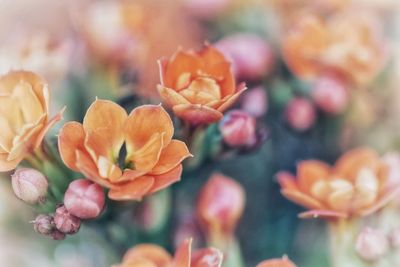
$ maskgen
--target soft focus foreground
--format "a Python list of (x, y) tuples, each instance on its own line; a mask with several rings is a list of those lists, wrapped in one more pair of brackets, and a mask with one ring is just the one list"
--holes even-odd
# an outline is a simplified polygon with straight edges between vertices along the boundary
[(97, 1), (1, 0), (0, 5), (1, 22), (0, 67), (0, 197), (0, 260), (4, 266), (21, 267), (39, 266), (82, 267), (322, 267), (400, 267), (400, 176), (399, 131), (400, 36), (399, 3), (395, 0), (249, 0), (102, 0)]

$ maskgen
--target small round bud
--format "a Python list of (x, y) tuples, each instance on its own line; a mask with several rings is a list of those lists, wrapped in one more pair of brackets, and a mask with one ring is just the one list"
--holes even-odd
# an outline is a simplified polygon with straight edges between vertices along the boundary
[(246, 112), (239, 110), (234, 110), (227, 113), (221, 121), (219, 127), (224, 142), (230, 146), (235, 147), (246, 146), (250, 146), (256, 142), (256, 120)]
[(313, 87), (311, 96), (318, 107), (322, 110), (330, 114), (338, 114), (342, 112), (346, 107), (348, 103), (348, 94), (347, 89), (345, 84), (338, 79), (333, 77), (325, 76), (318, 79), (315, 83)]
[(316, 118), (316, 114), (314, 106), (306, 98), (296, 97), (290, 101), (287, 105), (285, 113), (286, 120), (291, 127), (299, 131), (304, 131), (310, 128), (314, 123)]
[(46, 235), (50, 235), (53, 231), (55, 227), (54, 223), (53, 218), (52, 216), (48, 215), (41, 214), (36, 217), (34, 221), (32, 221), (34, 228), (35, 231), (40, 234)]
[(389, 245), (388, 240), (385, 234), (382, 230), (378, 229), (374, 229), (369, 227), (365, 227), (358, 236), (356, 241), (356, 245), (355, 247), (358, 254), (361, 258), (367, 261), (375, 261), (382, 257), (388, 250)]
[(390, 233), (389, 240), (390, 238), (390, 243), (393, 248), (400, 248), (400, 228), (394, 228)]
[(97, 217), (102, 211), (104, 207), (105, 201), (105, 195), (102, 187), (86, 179), (79, 179), (71, 182), (64, 196), (64, 204), (69, 213), (79, 218), (84, 219), (89, 219)]
[(56, 229), (51, 233), (51, 236), (54, 241), (55, 240), (61, 240), (65, 239), (65, 237), (66, 235), (60, 231)]
[(78, 218), (69, 213), (65, 206), (61, 206), (56, 209), (56, 211), (54, 215), (54, 221), (56, 228), (60, 231), (65, 234), (75, 234), (79, 230), (81, 222), (82, 221)]
[(268, 99), (265, 88), (261, 86), (254, 88), (244, 93), (241, 107), (242, 109), (243, 110), (247, 112), (251, 115), (255, 117), (259, 117), (263, 116), (266, 112), (267, 111)]
[(42, 203), (45, 201), (45, 197), (47, 193), (48, 186), (48, 182), (45, 176), (40, 172), (34, 169), (28, 168), (22, 168), (16, 170), (14, 174), (11, 176), (12, 180), (12, 187), (15, 194), (18, 198), (25, 202), (29, 204), (33, 204)]

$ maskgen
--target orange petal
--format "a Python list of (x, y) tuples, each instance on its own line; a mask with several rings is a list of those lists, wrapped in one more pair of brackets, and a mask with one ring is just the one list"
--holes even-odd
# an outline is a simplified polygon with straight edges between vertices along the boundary
[(66, 108), (67, 107), (63, 107), (46, 125), (40, 132), (36, 138), (36, 141), (34, 147), (35, 148), (39, 147), (43, 140), (46, 134), (49, 130), (50, 128), (54, 126), (54, 124), (63, 119), (63, 114)]
[(163, 87), (165, 86), (165, 82), (166, 68), (168, 64), (168, 59), (166, 58), (162, 58), (157, 61), (157, 62), (159, 70), (160, 80), (161, 86)]
[(385, 206), (397, 196), (400, 195), (400, 187), (398, 186), (394, 188), (392, 188), (387, 191), (379, 198), (375, 204), (365, 209), (359, 210), (361, 211), (356, 211), (357, 214), (361, 216), (366, 216), (371, 214), (379, 210)]
[(286, 257), (281, 258), (283, 259), (273, 259), (264, 261), (258, 264), (256, 267), (296, 267), (296, 265)]
[(325, 180), (329, 177), (330, 173), (330, 166), (320, 161), (314, 160), (305, 160), (300, 162), (297, 166), (297, 179), (300, 190), (307, 193), (311, 192), (312, 185), (319, 180)]
[(220, 267), (222, 263), (223, 259), (223, 255), (222, 252), (217, 249), (213, 248), (208, 248), (204, 249), (196, 250), (191, 258), (191, 267)]
[(153, 185), (155, 180), (152, 176), (143, 176), (135, 179), (131, 181), (125, 183), (121, 183), (110, 189), (108, 196), (110, 199), (117, 200), (137, 200), (139, 201), (146, 195)]
[(204, 124), (208, 124), (216, 122), (222, 119), (223, 115), (221, 112), (206, 106), (201, 105), (187, 104), (183, 104), (179, 105), (173, 106), (173, 110), (176, 115), (183, 120), (188, 122), (194, 125)]
[(128, 155), (131, 155), (134, 151), (139, 149), (143, 147), (150, 139), (156, 132), (160, 134), (164, 133), (163, 138), (163, 144), (164, 146), (168, 145), (172, 138), (174, 131), (172, 121), (168, 113), (164, 109), (164, 108), (158, 105), (144, 105), (134, 109), (130, 114), (127, 119), (125, 125), (126, 143)]
[(16, 168), (18, 164), (22, 161), (25, 155), (20, 155), (12, 160), (9, 160), (7, 159), (9, 154), (7, 153), (0, 153), (0, 172), (3, 172), (10, 171)]
[(191, 249), (192, 239), (190, 238), (191, 239), (187, 239), (182, 242), (176, 251), (174, 257), (174, 267), (190, 267), (191, 261)]
[(349, 151), (342, 155), (336, 162), (334, 168), (334, 172), (336, 176), (354, 181), (356, 178), (360, 169), (363, 168), (369, 168), (375, 172), (379, 166), (379, 157), (377, 153), (373, 150), (368, 148), (357, 148)]
[(84, 174), (86, 178), (100, 185), (109, 188), (111, 188), (115, 186), (107, 180), (101, 177), (100, 176), (98, 172), (97, 167), (93, 161), (88, 153), (80, 150), (76, 150), (76, 153), (75, 151), (77, 161), (76, 165), (80, 172)]
[(161, 152), (161, 154), (157, 163), (149, 174), (156, 175), (165, 173), (176, 167), (179, 164), (186, 158), (192, 156), (189, 151), (188, 148), (184, 142), (177, 140), (172, 140)]
[(221, 100), (221, 104), (217, 109), (218, 111), (223, 112), (234, 104), (238, 98), (247, 88), (245, 84), (246, 83), (241, 83), (238, 87), (237, 92), (234, 94), (230, 96), (226, 96), (225, 98)]
[(221, 99), (220, 87), (214, 79), (207, 77), (199, 77), (194, 79), (187, 88), (180, 91), (179, 93), (189, 101), (193, 104), (199, 104), (204, 105), (210, 102)]
[(198, 70), (202, 69), (204, 65), (200, 58), (192, 52), (189, 52), (180, 50), (174, 54), (166, 65), (164, 74), (165, 73), (163, 81), (165, 86), (171, 88), (176, 88), (176, 84), (181, 74), (185, 73), (189, 73), (193, 76), (197, 74)]
[(187, 99), (177, 92), (169, 88), (159, 85), (157, 88), (161, 98), (166, 105), (170, 107), (181, 104), (190, 104), (190, 103)]
[(156, 245), (146, 244), (141, 244), (132, 248), (125, 254), (123, 258), (123, 262), (133, 262), (139, 259), (145, 259), (155, 264), (155, 266), (167, 266), (171, 263), (172, 259), (171, 255), (164, 249)]
[(299, 217), (304, 219), (307, 218), (322, 218), (329, 219), (342, 218), (346, 218), (349, 216), (345, 213), (331, 210), (309, 210), (311, 211), (304, 212), (299, 214)]
[(296, 177), (295, 177), (290, 173), (285, 171), (281, 171), (276, 174), (279, 183), (282, 188), (282, 189), (289, 190), (298, 190), (298, 187), (296, 183)]
[(102, 156), (114, 161), (118, 158), (119, 151), (124, 141), (123, 130), (124, 125), (127, 118), (127, 113), (122, 107), (112, 101), (104, 100), (96, 100), (91, 105), (87, 111), (83, 122), (83, 126), (86, 134), (85, 147), (96, 161), (98, 156)]
[(323, 209), (323, 205), (317, 200), (299, 191), (289, 190), (291, 189), (286, 190), (285, 189), (281, 190), (281, 192), (285, 197), (294, 202), (306, 208), (311, 209)]
[(133, 152), (129, 151), (125, 161), (133, 163), (133, 169), (146, 172), (150, 171), (157, 163), (160, 157), (163, 146), (163, 139), (164, 133), (159, 133), (155, 132), (148, 142), (142, 146), (139, 150)]
[(205, 65), (206, 70), (207, 69), (210, 67), (223, 62), (227, 62), (226, 58), (225, 57), (219, 50), (214, 47), (210, 45), (206, 44), (203, 49), (198, 52), (198, 53)]
[(235, 91), (236, 87), (235, 80), (231, 67), (231, 64), (228, 62), (221, 62), (209, 67), (206, 70), (207, 74), (208, 74), (218, 81), (220, 88), (221, 96), (224, 97), (228, 95), (232, 95)]
[(156, 192), (163, 189), (180, 180), (182, 172), (182, 164), (180, 164), (173, 169), (166, 173), (159, 175), (154, 175), (154, 183), (152, 187), (148, 193), (149, 194)]
[(82, 124), (75, 122), (67, 122), (61, 129), (58, 138), (58, 146), (61, 158), (66, 166), (75, 171), (80, 171), (76, 165), (76, 150), (81, 149), (82, 151), (85, 135), (84, 130)]

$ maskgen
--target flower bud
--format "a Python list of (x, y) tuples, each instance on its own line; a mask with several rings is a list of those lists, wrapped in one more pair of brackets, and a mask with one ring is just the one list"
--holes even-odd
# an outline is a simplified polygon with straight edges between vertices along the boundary
[(54, 221), (56, 228), (60, 231), (65, 234), (74, 234), (78, 231), (80, 227), (81, 221), (79, 218), (69, 213), (65, 206), (61, 206), (56, 209), (56, 211), (54, 215)]
[(223, 12), (224, 12), (228, 5), (230, 4), (231, 0), (184, 0), (184, 5), (187, 10), (192, 14), (197, 17), (205, 19), (210, 19), (217, 16)]
[(256, 120), (246, 112), (239, 110), (234, 110), (227, 113), (219, 124), (219, 128), (224, 142), (230, 146), (235, 147), (246, 146), (250, 146), (256, 142)]
[(346, 86), (340, 79), (328, 76), (325, 76), (318, 79), (315, 83), (313, 87), (311, 96), (318, 107), (322, 110), (330, 114), (338, 114), (342, 112), (346, 107), (348, 103), (348, 95)]
[(216, 46), (226, 57), (231, 59), (232, 63), (232, 67), (238, 79), (254, 80), (259, 79), (268, 74), (274, 62), (273, 52), (271, 48), (265, 40), (257, 35), (248, 33), (244, 34), (237, 34), (226, 37), (215, 44)]
[(53, 231), (55, 227), (53, 219), (53, 216), (41, 214), (37, 216), (33, 222), (32, 220), (33, 226), (34, 224), (34, 229), (37, 233), (45, 235), (50, 235)]
[(285, 116), (288, 123), (292, 128), (300, 131), (304, 131), (310, 128), (314, 123), (316, 118), (316, 114), (314, 106), (306, 99), (300, 97), (296, 97), (290, 101), (287, 105), (285, 112)]
[(248, 90), (244, 93), (241, 107), (242, 109), (243, 110), (247, 112), (251, 115), (255, 117), (260, 117), (264, 115), (266, 113), (268, 104), (268, 99), (265, 88), (261, 86)]
[(65, 239), (65, 237), (66, 235), (62, 232), (56, 229), (55, 229), (51, 234), (52, 239), (55, 240), (61, 240)]
[(359, 256), (363, 259), (367, 261), (376, 261), (385, 254), (388, 250), (388, 240), (385, 234), (382, 230), (378, 229), (374, 229), (369, 227), (365, 227), (358, 236), (356, 242), (356, 250)]
[(18, 198), (25, 202), (29, 204), (44, 203), (47, 192), (48, 186), (48, 182), (45, 176), (40, 172), (34, 169), (28, 168), (20, 168), (22, 169), (17, 169), (11, 177), (12, 179), (12, 187), (15, 194)]
[(102, 187), (86, 179), (80, 179), (74, 181), (70, 183), (68, 188), (64, 196), (64, 204), (69, 213), (79, 218), (84, 219), (89, 219), (97, 217), (102, 211), (104, 207), (105, 201), (105, 196)]
[(214, 174), (203, 187), (199, 194), (197, 206), (197, 216), (201, 225), (209, 238), (216, 235), (230, 237), (233, 233), (239, 220), (243, 213), (245, 202), (245, 194), (241, 185), (234, 180), (221, 174)]
[(389, 237), (390, 243), (393, 248), (400, 248), (400, 228), (394, 228), (390, 233)]

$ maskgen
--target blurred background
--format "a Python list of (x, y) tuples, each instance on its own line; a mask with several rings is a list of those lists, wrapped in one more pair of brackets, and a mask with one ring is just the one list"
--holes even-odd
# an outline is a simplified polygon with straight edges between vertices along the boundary
[[(183, 218), (191, 218), (198, 190), (212, 173), (217, 171), (233, 177), (243, 185), (247, 194), (246, 210), (236, 232), (247, 266), (253, 266), (262, 260), (287, 254), (300, 266), (313, 267), (328, 266), (328, 252), (326, 236), (324, 224), (318, 221), (300, 221), (296, 214), (302, 210), (282, 197), (274, 175), (279, 170), (295, 171), (296, 162), (302, 159), (316, 158), (332, 162), (345, 150), (363, 144), (376, 148), (380, 153), (400, 149), (400, 89), (400, 29), (399, 2), (395, 0), (150, 0), (103, 1), (83, 0), (0, 0), (0, 74), (20, 68), (39, 72), (51, 85), (53, 110), (68, 105), (65, 120), (81, 120), (88, 106), (96, 97), (112, 99), (127, 107), (140, 103), (160, 103), (155, 86), (159, 83), (157, 59), (170, 55), (178, 48), (199, 48), (206, 41), (212, 43), (232, 60), (237, 82), (245, 81), (250, 89), (238, 105), (256, 106), (256, 114), (261, 110), (258, 121), (268, 131), (268, 140), (255, 151), (219, 159), (206, 160), (200, 168), (185, 173), (183, 181), (174, 187), (174, 219), (167, 234), (172, 241), (179, 231), (201, 238), (196, 227), (182, 227)], [(118, 225), (85, 224), (79, 233), (60, 242), (50, 240), (35, 233), (29, 223), (34, 217), (34, 211), (16, 199), (12, 192), (9, 177), (0, 180), (0, 260), (3, 266), (105, 267), (119, 262), (126, 245), (111, 246), (107, 238), (117, 240), (121, 233)], [(139, 223), (128, 213), (117, 219), (135, 226)], [(322, 82), (329, 92), (314, 93)], [(135, 241), (154, 241), (154, 238), (134, 237)], [(259, 95), (250, 96), (258, 90), (265, 102), (258, 104)], [(51, 136), (56, 134), (62, 122), (52, 130)], [(174, 242), (169, 242), (169, 248), (173, 249)]]

